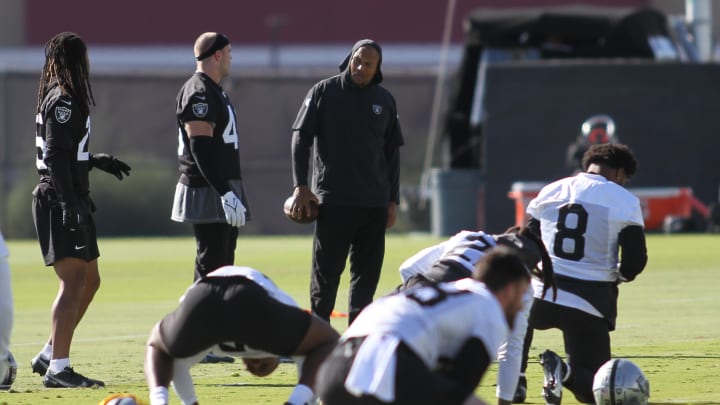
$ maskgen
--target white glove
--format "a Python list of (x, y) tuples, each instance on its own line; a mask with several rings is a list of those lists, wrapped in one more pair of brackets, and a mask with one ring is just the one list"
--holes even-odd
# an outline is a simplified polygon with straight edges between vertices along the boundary
[(241, 227), (245, 225), (245, 217), (246, 209), (242, 203), (232, 191), (229, 191), (221, 197), (222, 206), (224, 210), (227, 223), (235, 227)]

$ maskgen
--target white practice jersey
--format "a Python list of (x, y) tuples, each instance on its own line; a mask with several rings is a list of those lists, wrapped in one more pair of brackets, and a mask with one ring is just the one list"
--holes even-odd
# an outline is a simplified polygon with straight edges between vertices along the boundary
[(585, 173), (581, 173), (575, 176), (562, 179), (545, 186), (536, 198), (529, 203), (526, 213), (540, 221), (542, 238), (553, 262), (555, 274), (584, 280), (612, 282), (618, 280), (618, 237), (621, 230), (629, 225), (644, 226), (642, 212), (638, 198), (626, 189), (600, 175)]
[(405, 282), (413, 275), (423, 273), (430, 269), (434, 263), (440, 260), (456, 262), (468, 271), (468, 276), (472, 273), (476, 264), (489, 248), (493, 247), (497, 244), (492, 236), (482, 231), (472, 231), (464, 230), (454, 235), (449, 239), (439, 244), (424, 249), (414, 255), (403, 262), (399, 269), (402, 280)]
[[(422, 250), (406, 260), (401, 264), (399, 269), (401, 277), (404, 283), (415, 274), (426, 273), (437, 262), (441, 260), (448, 260), (459, 264), (468, 272), (468, 276), (474, 271), (474, 267), (489, 249), (496, 246), (496, 240), (494, 236), (481, 231), (474, 231), (462, 230), (447, 240)], [(497, 395), (501, 399), (512, 400), (520, 372), (523, 343), (533, 296), (533, 290), (529, 288), (523, 298), (523, 306), (516, 316), (512, 330), (502, 344), (497, 354), (498, 367)]]
[(439, 358), (454, 358), (469, 339), (475, 337), (482, 341), (490, 359), (496, 358), (498, 349), (509, 332), (507, 320), (498, 301), (486, 288), (484, 284), (471, 279), (464, 279), (453, 282), (419, 287), (378, 299), (363, 310), (342, 336), (340, 340), (375, 335), (384, 335), (396, 337), (412, 349), (430, 369), (436, 369)]

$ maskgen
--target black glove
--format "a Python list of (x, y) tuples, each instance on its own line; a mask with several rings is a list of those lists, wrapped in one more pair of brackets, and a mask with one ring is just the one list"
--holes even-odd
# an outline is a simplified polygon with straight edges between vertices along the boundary
[(75, 231), (81, 228), (83, 220), (82, 216), (77, 209), (69, 208), (64, 208), (62, 211), (62, 222), (63, 226), (71, 231)]
[(91, 167), (96, 167), (101, 170), (107, 172), (116, 176), (119, 180), (123, 180), (123, 175), (128, 176), (131, 169), (129, 165), (109, 154), (101, 153), (97, 153), (91, 155)]

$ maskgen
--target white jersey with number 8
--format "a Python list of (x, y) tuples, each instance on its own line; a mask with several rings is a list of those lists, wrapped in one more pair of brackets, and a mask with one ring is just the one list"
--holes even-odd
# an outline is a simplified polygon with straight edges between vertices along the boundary
[(528, 205), (527, 214), (540, 221), (542, 238), (553, 261), (555, 274), (590, 281), (616, 281), (618, 277), (618, 236), (622, 229), (631, 225), (644, 226), (642, 212), (638, 198), (623, 187), (595, 174), (581, 173), (575, 176), (562, 179), (545, 186), (535, 198)]

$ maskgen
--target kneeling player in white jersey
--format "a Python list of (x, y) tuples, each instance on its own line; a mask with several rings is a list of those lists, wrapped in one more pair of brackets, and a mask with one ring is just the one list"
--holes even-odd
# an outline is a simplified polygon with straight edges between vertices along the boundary
[(323, 364), (318, 375), (317, 392), (324, 405), (381, 404), (486, 404), (472, 393), (491, 362), (496, 358), (498, 349), (508, 333), (516, 315), (522, 306), (522, 298), (529, 286), (530, 271), (512, 249), (499, 247), (489, 252), (480, 260), (472, 277), (448, 283), (427, 283), (378, 299), (363, 310), (342, 336), (338, 346)]
[(184, 405), (198, 404), (189, 368), (202, 360), (211, 349), (242, 357), (248, 371), (258, 376), (268, 376), (278, 365), (280, 356), (298, 356), (299, 381), (286, 403), (292, 405), (304, 405), (312, 401), (316, 372), (322, 361), (332, 351), (339, 335), (327, 322), (300, 309), (292, 298), (281, 290), (268, 278), (258, 271), (247, 267), (224, 266), (198, 279), (182, 297), (178, 308), (155, 325), (148, 342), (145, 364), (145, 372), (150, 391), (151, 405), (163, 405), (168, 403), (168, 387), (170, 382)]
[(639, 199), (622, 186), (636, 171), (637, 163), (630, 149), (622, 144), (592, 145), (583, 156), (584, 172), (549, 184), (528, 205), (527, 212), (531, 217), (529, 227), (541, 235), (553, 262), (558, 290), (557, 300), (550, 302), (538, 293), (542, 288), (542, 283), (534, 279), (535, 298), (529, 317), (524, 352), (525, 366), (534, 329), (543, 330), (553, 328), (562, 330), (568, 365), (553, 351), (547, 350), (539, 357), (545, 373), (543, 392), (547, 404), (561, 404), (563, 384), (572, 391), (579, 402), (594, 403), (592, 388), (594, 374), (611, 356), (609, 332), (616, 328), (618, 283), (633, 280), (645, 267), (647, 259), (643, 219)]
[[(552, 262), (539, 236), (526, 227), (511, 227), (502, 234), (488, 234), (482, 231), (461, 231), (442, 243), (423, 249), (402, 263), (399, 270), (403, 281), (403, 288), (407, 288), (419, 283), (449, 281), (470, 277), (476, 264), (488, 251), (496, 246), (506, 246), (512, 248), (521, 258), (526, 266), (532, 270), (534, 275), (543, 280), (545, 288), (543, 296), (548, 289), (555, 289)], [(523, 299), (523, 306), (517, 315), (511, 332), (503, 343), (498, 353), (498, 376), (496, 393), (499, 405), (508, 405), (513, 402), (524, 402), (527, 392), (527, 383), (524, 374), (520, 372), (523, 353), (523, 343), (527, 327), (527, 320), (533, 298), (532, 290), (528, 289)], [(537, 266), (542, 261), (542, 268)]]

